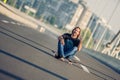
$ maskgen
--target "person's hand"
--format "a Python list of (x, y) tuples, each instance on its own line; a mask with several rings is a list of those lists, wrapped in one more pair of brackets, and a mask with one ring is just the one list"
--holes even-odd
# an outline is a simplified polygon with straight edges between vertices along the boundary
[(82, 47), (82, 43), (81, 40), (78, 46), (78, 51), (80, 51)]
[(64, 39), (61, 35), (60, 37), (59, 35), (58, 40), (60, 40), (61, 44), (65, 45), (63, 44), (65, 44)]
[(61, 44), (63, 44), (64, 46), (65, 42), (64, 44), (64, 39), (62, 39), (60, 40)]

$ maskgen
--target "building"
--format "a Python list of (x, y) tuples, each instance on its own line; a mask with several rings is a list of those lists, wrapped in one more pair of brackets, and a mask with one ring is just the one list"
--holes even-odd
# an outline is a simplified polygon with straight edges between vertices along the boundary
[(79, 19), (76, 25), (80, 27), (82, 28), (80, 29), (85, 29), (87, 26), (90, 19), (92, 15), (92, 12), (87, 8), (85, 8), (83, 12), (82, 13), (82, 14), (79, 18)]
[(71, 22), (66, 25), (66, 28), (70, 30), (74, 28), (76, 26), (78, 26), (82, 28), (80, 29), (85, 29), (86, 28), (92, 14), (92, 12), (87, 8), (86, 3), (85, 1), (81, 0), (69, 0), (77, 4), (78, 6), (75, 13), (74, 14), (73, 18), (72, 18)]
[[(103, 44), (104, 46), (105, 42), (110, 40), (110, 39), (113, 35), (111, 32), (110, 26), (108, 26), (106, 20), (103, 18), (98, 17), (97, 15), (93, 13), (88, 23), (88, 25), (87, 25), (91, 32), (91, 34), (90, 38), (92, 39), (93, 43), (91, 48), (95, 49), (93, 50), (101, 51), (103, 48)], [(89, 44), (90, 39), (89, 38), (86, 45), (88, 46)]]
[(70, 30), (74, 28), (76, 25), (79, 19), (79, 18), (81, 15), (83, 11), (83, 9), (82, 5), (78, 5), (78, 6), (75, 13), (74, 12), (74, 16), (73, 16), (71, 21), (69, 21), (71, 22), (67, 24), (66, 27), (66, 28)]
[[(39, 19), (46, 22), (51, 22), (51, 20), (54, 24), (52, 25), (56, 25), (60, 28), (64, 28), (64, 27), (68, 28), (72, 28), (71, 29), (75, 27), (76, 25), (84, 27), (87, 25), (88, 19), (86, 18), (89, 18), (89, 10), (85, 10), (84, 11), (84, 7), (80, 1), (81, 0), (27, 0), (23, 1), (21, 0), (17, 0), (16, 4), (18, 9), (22, 10), (22, 11), (27, 13), (27, 14), (31, 13), (31, 15), (37, 19)], [(32, 9), (33, 11), (34, 9), (34, 13), (33, 13), (29, 11), (28, 10), (26, 7), (26, 6)], [(83, 16), (85, 17), (81, 19), (80, 16), (81, 18), (83, 14), (86, 14)], [(80, 24), (79, 20), (82, 21)], [(66, 25), (68, 26), (69, 24), (69, 27), (66, 27)], [(86, 13), (84, 12), (86, 11)], [(81, 20), (83, 19), (83, 21)]]
[(79, 2), (79, 0), (68, 0), (71, 1), (74, 3), (78, 4)]
[(78, 5), (70, 1), (66, 0), (41, 0), (39, 4), (39, 8), (36, 14), (37, 19), (38, 18), (42, 18), (41, 17), (45, 20), (48, 21), (52, 18), (54, 18), (54, 24), (61, 28), (64, 28), (62, 27), (66, 26), (66, 24), (70, 22), (76, 10), (77, 6)]

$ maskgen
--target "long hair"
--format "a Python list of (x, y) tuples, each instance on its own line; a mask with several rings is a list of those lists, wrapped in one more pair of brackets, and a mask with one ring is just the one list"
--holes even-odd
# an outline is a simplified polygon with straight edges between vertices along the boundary
[(72, 34), (74, 30), (78, 28), (80, 31), (77, 37), (78, 39), (80, 36), (81, 28), (80, 27), (76, 27), (72, 30)]

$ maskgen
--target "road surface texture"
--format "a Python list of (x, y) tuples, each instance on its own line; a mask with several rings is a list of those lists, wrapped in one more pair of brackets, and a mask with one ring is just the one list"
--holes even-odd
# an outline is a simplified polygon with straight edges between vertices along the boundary
[[(114, 71), (110, 68), (99, 62), (85, 53), (86, 52), (80, 51), (81, 52), (77, 53), (77, 57), (79, 57), (81, 61), (81, 64), (75, 64), (71, 65), (61, 61), (54, 58), (54, 53), (51, 51), (57, 49), (57, 36), (54, 35), (54, 34), (47, 30), (43, 33), (38, 32), (38, 31), (25, 26), (24, 25), (6, 17), (0, 14), (0, 80), (120, 80), (120, 75)], [(85, 71), (82, 67), (83, 66), (85, 66), (89, 71), (89, 73)]]

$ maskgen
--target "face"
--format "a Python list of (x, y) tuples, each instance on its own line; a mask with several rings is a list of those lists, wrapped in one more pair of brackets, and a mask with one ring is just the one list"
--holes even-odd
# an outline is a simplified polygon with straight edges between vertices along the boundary
[(74, 35), (78, 36), (80, 33), (80, 29), (79, 28), (75, 28), (72, 33)]

